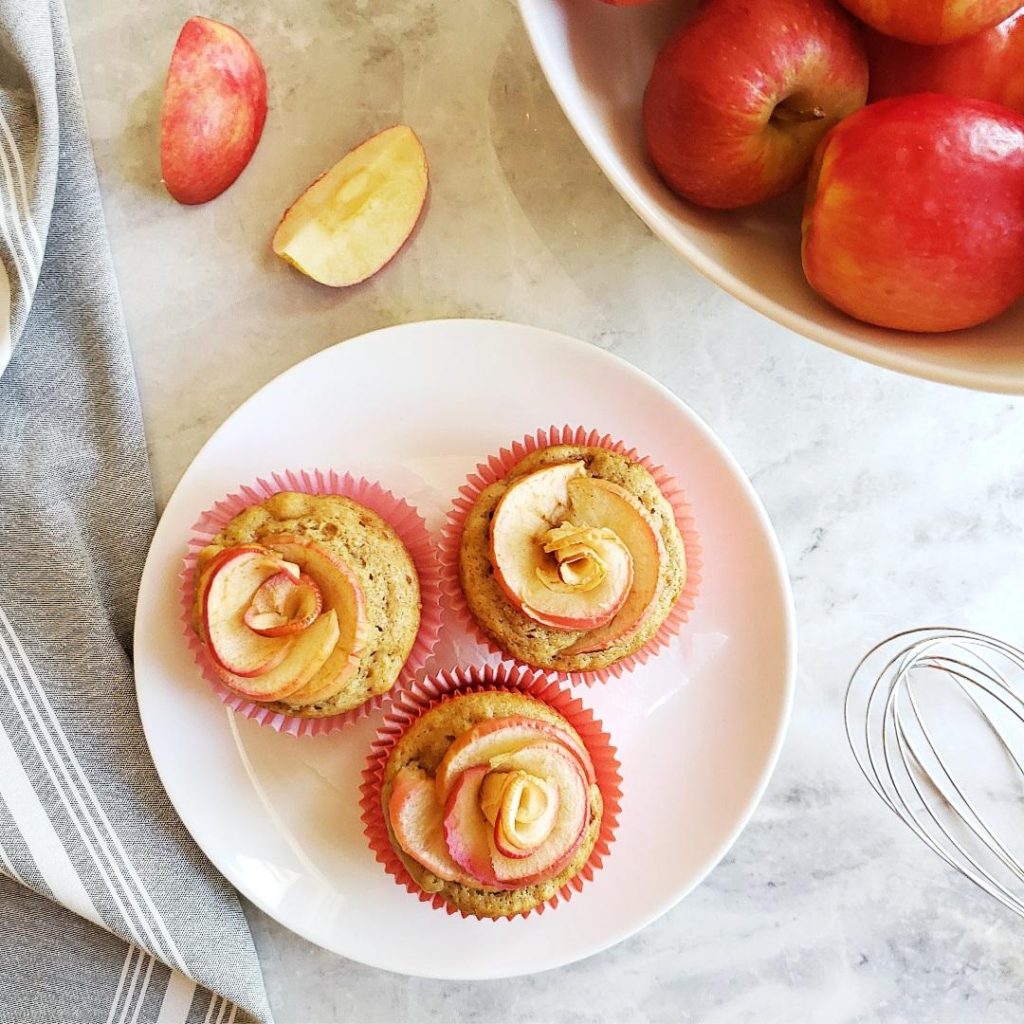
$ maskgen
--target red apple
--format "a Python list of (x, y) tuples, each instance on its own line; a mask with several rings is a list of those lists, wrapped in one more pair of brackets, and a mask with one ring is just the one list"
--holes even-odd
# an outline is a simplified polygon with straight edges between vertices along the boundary
[(1019, 0), (841, 0), (846, 8), (877, 31), (906, 41), (929, 45), (946, 44), (975, 35), (999, 23), (1021, 6)]
[(1024, 8), (997, 25), (969, 38), (942, 46), (927, 46), (905, 42), (868, 30), (866, 37), (870, 68), (870, 100), (921, 92), (937, 92), (992, 101), (1024, 113)]
[(643, 119), (648, 151), (657, 170), (674, 191), (699, 205), (717, 208), (738, 208), (785, 193), (803, 178), (819, 141), (832, 126), (865, 103), (868, 87), (868, 63), (856, 24), (833, 0), (776, 0), (753, 3), (748, 0), (709, 0), (668, 42), (657, 57), (643, 100)]
[(260, 58), (246, 38), (232, 27), (207, 18), (193, 17), (184, 24), (173, 51), (165, 88), (161, 121), (161, 172), (165, 186), (174, 198), (184, 204), (202, 204), (226, 190), (246, 167), (260, 139), (267, 112), (266, 76)]
[(819, 148), (812, 171), (803, 218), (803, 267), (809, 283), (826, 299), (856, 318), (877, 325), (911, 331), (937, 332), (969, 327), (996, 316), (1024, 293), (1024, 116), (996, 104), (935, 94), (920, 94), (873, 103), (835, 128)]

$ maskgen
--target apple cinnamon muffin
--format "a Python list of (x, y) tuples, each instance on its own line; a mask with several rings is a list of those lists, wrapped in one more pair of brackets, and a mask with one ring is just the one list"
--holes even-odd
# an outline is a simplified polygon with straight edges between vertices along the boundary
[(298, 717), (327, 717), (348, 711), (392, 687), (413, 647), (419, 627), (421, 606), (419, 583), (413, 560), (393, 528), (373, 511), (344, 496), (281, 492), (237, 514), (198, 555), (193, 625), (220, 679), (232, 690), (275, 711)]
[(583, 740), (564, 717), (543, 701), (503, 690), (454, 695), (416, 719), (396, 743), (385, 764), (379, 796), (390, 843), (416, 884), (464, 913), (493, 918), (522, 914), (550, 900), (586, 866), (600, 832), (604, 804), (591, 759)]
[(601, 447), (558, 444), (529, 453), (504, 477), (482, 490), (466, 516), (459, 548), (459, 580), (470, 611), (486, 635), (505, 652), (532, 666), (575, 673), (605, 668), (639, 650), (656, 634), (682, 592), (686, 579), (686, 552), (671, 506), (646, 467), (619, 452)]

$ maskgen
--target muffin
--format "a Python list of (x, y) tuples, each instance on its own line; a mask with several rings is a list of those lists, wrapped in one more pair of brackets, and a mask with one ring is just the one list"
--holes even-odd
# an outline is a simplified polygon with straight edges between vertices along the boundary
[(415, 563), (394, 529), (374, 511), (342, 495), (284, 491), (237, 513), (198, 554), (192, 624), (220, 680), (234, 693), (287, 716), (324, 719), (356, 708), (392, 688), (414, 645), (420, 625), (421, 596)]
[(391, 846), (418, 888), (464, 914), (493, 919), (523, 914), (551, 900), (586, 867), (601, 832), (604, 805), (590, 753), (575, 728), (549, 704), (520, 692), (490, 690), (453, 695), (416, 718), (395, 742), (384, 764), (378, 799)]
[(686, 551), (672, 506), (645, 465), (620, 449), (583, 444), (553, 444), (528, 453), (508, 473), (482, 489), (465, 515), (458, 551), (458, 580), (472, 617), (491, 641), (507, 654), (534, 667), (571, 673), (585, 673), (607, 668), (639, 651), (653, 638), (672, 611), (687, 582)]

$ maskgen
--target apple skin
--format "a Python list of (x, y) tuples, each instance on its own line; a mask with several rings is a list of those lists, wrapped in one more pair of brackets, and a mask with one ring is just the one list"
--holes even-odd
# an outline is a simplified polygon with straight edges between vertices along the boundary
[(657, 57), (643, 100), (643, 120), (648, 152), (661, 177), (676, 193), (701, 206), (726, 209), (743, 207), (785, 193), (804, 177), (818, 142), (834, 124), (864, 104), (868, 89), (868, 64), (858, 26), (833, 0), (709, 0), (668, 42)]
[(904, 41), (927, 45), (943, 45), (973, 36), (1003, 21), (1020, 6), (1020, 0), (841, 0), (844, 6), (857, 17), (877, 31)]
[(162, 178), (169, 193), (181, 204), (202, 204), (218, 196), (234, 182), (248, 164), (261, 136), (267, 113), (267, 88), (265, 71), (259, 56), (244, 35), (226, 24), (198, 16), (190, 18), (182, 28), (172, 54), (163, 98), (160, 153)]
[(1024, 113), (1024, 7), (994, 27), (963, 40), (941, 46), (926, 46), (897, 40), (869, 29), (865, 34), (870, 67), (870, 100), (874, 100), (920, 92), (936, 92), (991, 101)]
[(816, 154), (804, 210), (802, 257), (805, 276), (819, 294), (855, 318), (877, 325), (910, 331), (941, 332), (973, 326), (999, 314), (1024, 293), (1024, 117), (995, 103), (933, 94), (915, 94), (872, 104), (834, 128)]

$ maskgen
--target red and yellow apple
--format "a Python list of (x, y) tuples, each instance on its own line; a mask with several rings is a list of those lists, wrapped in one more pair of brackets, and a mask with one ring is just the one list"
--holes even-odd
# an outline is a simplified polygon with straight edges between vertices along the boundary
[(208, 18), (192, 17), (183, 26), (173, 51), (165, 87), (161, 120), (161, 173), (166, 188), (175, 199), (184, 204), (200, 204), (214, 198), (230, 186), (247, 165), (261, 137), (267, 111), (266, 73), (258, 55), (246, 38), (234, 28)]
[(866, 39), (870, 68), (870, 99), (874, 100), (920, 92), (936, 92), (992, 101), (1024, 113), (1024, 7), (997, 25), (960, 41), (940, 46), (928, 46), (906, 42), (869, 30)]
[(992, 103), (935, 94), (918, 94), (873, 103), (837, 126), (821, 144), (812, 170), (804, 212), (802, 258), (806, 279), (823, 297), (856, 318), (880, 326), (912, 331), (937, 332), (969, 327), (996, 316), (1024, 294), (1024, 116)]
[(648, 153), (661, 176), (676, 193), (704, 207), (738, 208), (786, 193), (804, 177), (818, 142), (831, 127), (864, 104), (868, 89), (868, 64), (858, 30), (850, 16), (831, 0), (778, 0), (757, 4), (746, 0), (708, 0), (659, 52), (643, 100), (643, 121)]
[(427, 196), (428, 175), (426, 155), (414, 131), (406, 125), (397, 125), (370, 137), (313, 182), (284, 214), (273, 237), (273, 252), (305, 274), (324, 285), (339, 287), (357, 284), (379, 271), (397, 254), (417, 224)]
[(927, 45), (943, 45), (975, 35), (999, 23), (1020, 7), (1020, 0), (840, 0), (847, 9), (878, 32), (907, 41)]

